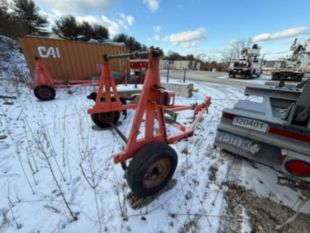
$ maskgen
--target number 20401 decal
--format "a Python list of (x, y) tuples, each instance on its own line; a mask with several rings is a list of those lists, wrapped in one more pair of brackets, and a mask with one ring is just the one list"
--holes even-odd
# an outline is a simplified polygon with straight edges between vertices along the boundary
[(235, 117), (233, 120), (233, 125), (239, 126), (245, 128), (251, 129), (262, 132), (266, 132), (268, 128), (268, 124), (267, 124), (263, 122), (251, 119), (239, 117)]

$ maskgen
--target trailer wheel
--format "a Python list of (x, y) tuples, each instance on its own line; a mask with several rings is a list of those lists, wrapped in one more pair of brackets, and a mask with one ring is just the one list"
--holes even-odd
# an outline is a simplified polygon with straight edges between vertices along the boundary
[(234, 79), (235, 77), (235, 75), (231, 73), (229, 73), (229, 78)]
[(301, 75), (296, 74), (295, 79), (295, 81), (299, 81), (298, 82), (302, 81), (303, 76)]
[(120, 115), (121, 114), (117, 111), (112, 111), (114, 112), (108, 112), (92, 114), (91, 117), (92, 120), (95, 124), (97, 126), (100, 128), (104, 129), (105, 128), (111, 127), (112, 124), (116, 124), (118, 122)]
[(49, 85), (43, 84), (34, 88), (34, 94), (38, 99), (42, 101), (46, 101), (51, 100), (55, 98), (56, 93), (55, 88)]
[(131, 161), (128, 167), (126, 176), (127, 182), (132, 191), (135, 196), (140, 197), (144, 197), (149, 196), (158, 192), (169, 182), (173, 175), (177, 165), (178, 158), (176, 153), (171, 147), (166, 144), (162, 142), (156, 142), (144, 146)]
[(294, 81), (295, 79), (295, 75), (289, 74), (288, 74), (284, 76), (284, 80), (289, 81)]
[(279, 80), (280, 79), (279, 75), (280, 76), (279, 74), (275, 73), (273, 74), (272, 75), (272, 80)]

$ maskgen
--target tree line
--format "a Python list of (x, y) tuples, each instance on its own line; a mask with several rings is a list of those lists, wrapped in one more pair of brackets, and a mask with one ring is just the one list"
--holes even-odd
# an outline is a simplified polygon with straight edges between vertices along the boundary
[(46, 29), (47, 23), (47, 18), (39, 14), (39, 9), (33, 1), (23, 0), (13, 0), (10, 4), (5, 0), (0, 0), (0, 34), (16, 39), (19, 35), (28, 34), (46, 36), (48, 33)]
[[(59, 37), (65, 39), (88, 41), (91, 39), (96, 39), (102, 41), (110, 38), (109, 32), (107, 28), (98, 24), (91, 24), (86, 21), (79, 22), (75, 17), (70, 15), (64, 16), (55, 21), (54, 25), (51, 29), (51, 31), (48, 30), (49, 23), (47, 17), (41, 14), (40, 10), (33, 0), (12, 0), (9, 4), (7, 0), (0, 0), (0, 35), (4, 35), (16, 39), (19, 35), (24, 35), (47, 36), (52, 33), (56, 34)], [(183, 60), (198, 61), (202, 63), (202, 68), (209, 70), (215, 68), (218, 70), (224, 70), (227, 63), (222, 62), (218, 62), (214, 60), (210, 61), (206, 61), (203, 57), (197, 56), (190, 54), (183, 56), (176, 52), (169, 52), (166, 56), (162, 55), (163, 59), (170, 60)], [(130, 51), (135, 51), (148, 50), (147, 46), (139, 42), (132, 36), (127, 35), (123, 33), (120, 33), (112, 38), (113, 41), (123, 43), (128, 47)]]
[[(52, 33), (56, 34), (59, 38), (66, 39), (88, 41), (91, 39), (96, 39), (102, 41), (110, 38), (109, 32), (107, 28), (98, 24), (91, 24), (86, 21), (78, 22), (76, 18), (70, 15), (64, 16), (57, 20), (56, 20), (51, 32), (47, 29), (49, 25), (48, 18), (40, 13), (40, 10), (33, 0), (14, 0), (10, 3), (6, 0), (0, 0), (0, 34), (16, 39), (21, 35), (47, 36)], [(147, 50), (147, 46), (141, 43), (131, 36), (122, 33), (113, 37), (112, 40), (116, 42), (124, 42), (130, 51), (143, 50)]]

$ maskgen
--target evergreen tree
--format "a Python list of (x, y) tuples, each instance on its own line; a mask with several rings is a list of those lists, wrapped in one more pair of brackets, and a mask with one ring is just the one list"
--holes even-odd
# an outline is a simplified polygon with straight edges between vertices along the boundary
[(95, 37), (101, 37), (105, 39), (108, 39), (109, 38), (109, 34), (108, 29), (107, 29), (104, 27), (100, 25), (95, 24), (93, 27), (93, 32), (92, 36)]
[(9, 16), (7, 12), (7, 2), (3, 0), (1, 0), (0, 3), (0, 34), (7, 35), (6, 30), (7, 28), (6, 27), (9, 22), (8, 16), (9, 18)]
[(16, 39), (20, 34), (27, 34), (28, 32), (26, 23), (22, 20), (20, 20), (17, 16), (12, 14), (8, 12), (8, 4), (6, 0), (0, 0), (0, 34), (3, 35)]
[(25, 30), (27, 34), (42, 35), (46, 35), (48, 34), (45, 28), (47, 25), (47, 19), (39, 14), (39, 9), (32, 0), (13, 0), (13, 9), (15, 16), (16, 17), (21, 21), (22, 21), (25, 26)]
[(123, 43), (127, 42), (128, 38), (128, 36), (126, 34), (122, 33), (121, 33), (117, 35), (113, 38), (113, 41), (118, 42), (123, 42)]
[(131, 52), (134, 51), (145, 51), (147, 50), (147, 46), (142, 44), (135, 39), (134, 37), (129, 36), (125, 35), (127, 34), (121, 33), (117, 35), (112, 39), (117, 42), (121, 42), (125, 43), (127, 47), (128, 47)]
[(6, 0), (0, 0), (0, 16), (8, 15), (7, 14), (8, 5)]
[(189, 54), (185, 56), (185, 60), (194, 61), (195, 59), (194, 55), (193, 54)]
[(107, 39), (109, 35), (108, 30), (104, 27), (100, 25), (94, 24), (96, 25), (92, 25), (85, 21), (81, 22), (83, 23), (78, 23), (75, 17), (68, 15), (70, 16), (67, 16), (63, 17), (55, 22), (55, 26), (53, 28), (53, 32), (63, 39), (67, 39), (82, 40), (88, 41), (89, 39), (94, 38), (100, 37), (106, 39)]
[(66, 39), (78, 39), (79, 33), (79, 27), (75, 17), (71, 16), (65, 16), (55, 22), (55, 25), (52, 30), (56, 34), (61, 38)]
[(85, 21), (83, 22), (77, 26), (78, 28), (78, 34), (79, 32), (78, 38), (82, 40), (88, 41), (89, 40), (93, 37), (93, 30), (92, 26), (87, 22)]

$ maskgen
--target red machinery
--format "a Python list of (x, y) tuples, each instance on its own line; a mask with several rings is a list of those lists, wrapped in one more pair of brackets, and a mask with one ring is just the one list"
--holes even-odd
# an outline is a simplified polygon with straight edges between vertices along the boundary
[(55, 88), (69, 88), (77, 85), (80, 86), (84, 86), (97, 85), (98, 81), (94, 82), (86, 80), (85, 81), (81, 80), (72, 80), (68, 81), (60, 80), (54, 80), (47, 67), (43, 60), (37, 57), (35, 59), (35, 74), (34, 83), (33, 87), (35, 96), (40, 100), (45, 101), (54, 99), (56, 94)]
[[(157, 192), (165, 186), (171, 178), (176, 168), (177, 162), (177, 154), (168, 144), (174, 143), (188, 137), (192, 136), (195, 127), (198, 122), (211, 103), (211, 98), (207, 96), (202, 104), (190, 105), (174, 105), (175, 93), (167, 90), (160, 86), (159, 61), (159, 54), (158, 50), (151, 49), (150, 52), (144, 52), (127, 54), (111, 55), (104, 56), (104, 67), (99, 82), (99, 87), (95, 106), (87, 111), (91, 115), (94, 122), (98, 125), (98, 122), (102, 125), (106, 126), (110, 124), (115, 128), (117, 133), (125, 140), (126, 144), (125, 150), (114, 155), (114, 163), (121, 163), (123, 169), (126, 170), (126, 179), (133, 193), (138, 197), (143, 197), (151, 195)], [(118, 95), (116, 87), (109, 68), (109, 60), (119, 58), (137, 56), (149, 55), (149, 65), (140, 98), (137, 105), (122, 105)], [(179, 133), (172, 135), (167, 135), (165, 112), (174, 112), (184, 110), (194, 110), (194, 118), (191, 125), (187, 126), (175, 121), (170, 124), (179, 130)], [(127, 140), (115, 126), (119, 116), (119, 112), (125, 109), (135, 109), (136, 110), (131, 131)], [(105, 86), (105, 101), (102, 103), (102, 94)], [(142, 122), (144, 125), (144, 132), (139, 135), (141, 128)], [(127, 167), (126, 160), (131, 159), (129, 166)], [(114, 98), (111, 95), (110, 89), (112, 86)], [(111, 101), (112, 97), (114, 101)]]
[(132, 59), (131, 61), (130, 59), (129, 66), (130, 64), (130, 69), (139, 70), (143, 69), (147, 69), (148, 68), (148, 64), (149, 60), (147, 59)]
[[(145, 77), (145, 71), (147, 70), (149, 61), (148, 59), (133, 59), (129, 61), (130, 70), (130, 74), (128, 79), (127, 82), (128, 83), (143, 84)], [(132, 80), (132, 76), (133, 78), (135, 80)]]

